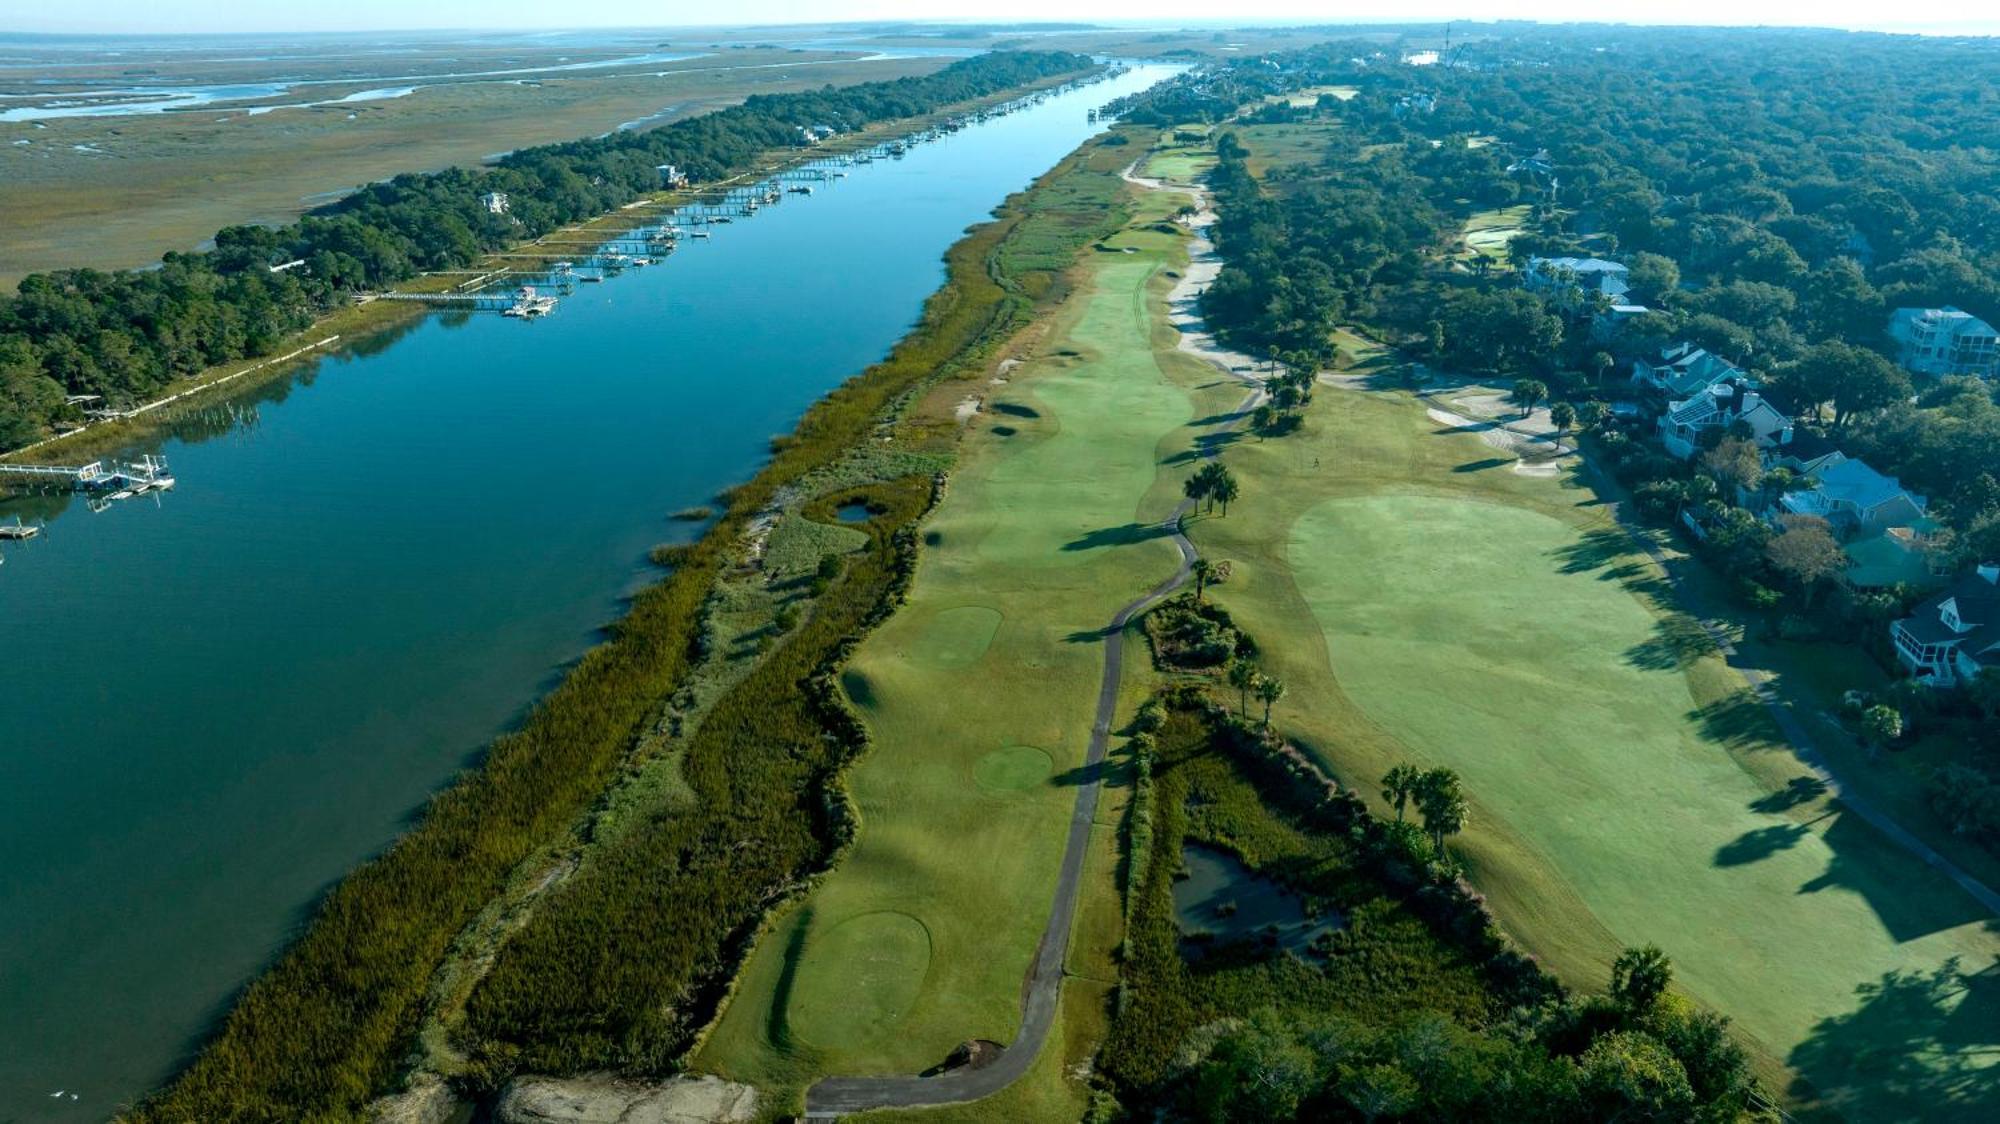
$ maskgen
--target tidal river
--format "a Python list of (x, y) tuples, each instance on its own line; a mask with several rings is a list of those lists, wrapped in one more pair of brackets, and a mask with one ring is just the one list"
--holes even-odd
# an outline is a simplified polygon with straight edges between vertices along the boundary
[(289, 381), (184, 415), (160, 439), (122, 453), (166, 455), (180, 487), (94, 511), (69, 498), (0, 505), (0, 521), (48, 519), (42, 537), (0, 549), (0, 1122), (103, 1119), (183, 1065), (242, 985), (279, 950), (333, 881), (398, 835), (424, 800), (521, 714), (621, 611), (621, 599), (650, 578), (646, 549), (694, 532), (667, 517), (748, 476), (812, 400), (887, 353), (943, 278), (942, 251), (1095, 130), (1085, 111), (1165, 77), (1168, 67), (1143, 67), (917, 148), (686, 244), (664, 264), (579, 288), (548, 319), (526, 323), (489, 314), (440, 316), (326, 359)]

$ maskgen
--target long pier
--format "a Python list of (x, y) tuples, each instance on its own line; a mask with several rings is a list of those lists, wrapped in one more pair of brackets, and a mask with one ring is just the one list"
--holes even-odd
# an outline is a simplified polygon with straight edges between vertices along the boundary
[(100, 492), (163, 490), (174, 486), (174, 478), (169, 474), (165, 460), (147, 455), (140, 462), (108, 465), (100, 460), (77, 466), (20, 464), (0, 462), (0, 473), (68, 483), (74, 490)]

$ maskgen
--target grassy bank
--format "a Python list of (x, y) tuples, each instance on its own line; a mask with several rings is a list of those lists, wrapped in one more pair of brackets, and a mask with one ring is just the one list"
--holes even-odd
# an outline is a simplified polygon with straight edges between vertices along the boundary
[[(842, 385), (808, 411), (792, 435), (775, 443), (771, 463), (729, 496), (728, 508), (702, 542), (676, 553), (672, 575), (635, 596), (629, 613), (527, 717), (519, 731), (496, 742), (482, 765), (431, 801), (416, 829), (336, 886), (300, 938), (243, 996), (186, 1074), (130, 1115), (138, 1121), (286, 1120), (346, 1116), (394, 1077), (409, 1046), (432, 975), (455, 937), (505, 885), (518, 864), (572, 824), (611, 780), (644, 722), (691, 667), (704, 631), (702, 610), (716, 576), (729, 566), (753, 522), (783, 488), (833, 467), (877, 435), (879, 424), (914, 388), (952, 370), (1022, 324), (1033, 301), (991, 267), (991, 248), (1021, 220), (1011, 211), (950, 252), (948, 284), (927, 302), (920, 325), (885, 361)], [(499, 1015), (539, 998), (532, 987), (475, 1001), (480, 1032), (514, 1048), (487, 1050), (488, 1073), (500, 1072), (524, 1054), (553, 1059), (574, 1046), (550, 1018), (516, 1021)], [(531, 926), (520, 952), (501, 965), (503, 982), (544, 972)], [(714, 822), (700, 844), (722, 852), (746, 838), (749, 820)], [(719, 949), (697, 948), (683, 964), (718, 963)], [(756, 737), (758, 715), (740, 712), (743, 736)], [(763, 683), (765, 691), (792, 695), (788, 681)], [(560, 926), (561, 911), (552, 911), (542, 925)], [(727, 789), (728, 776), (705, 775)], [(727, 772), (726, 759), (706, 767)]]

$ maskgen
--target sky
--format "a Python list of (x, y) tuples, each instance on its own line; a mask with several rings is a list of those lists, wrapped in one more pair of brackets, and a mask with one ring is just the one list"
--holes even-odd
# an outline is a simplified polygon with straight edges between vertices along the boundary
[(89, 0), (79, 5), (42, 0), (0, 0), (0, 31), (121, 33), (336, 31), (472, 28), (647, 27), (898, 19), (1120, 21), (1162, 26), (1225, 22), (1334, 23), (1352, 21), (1524, 18), (1551, 21), (1805, 25), (1884, 30), (2000, 31), (2000, 4), (1992, 0), (1930, 0), (1906, 7), (1869, 0), (1676, 0), (1672, 3), (1623, 6), (1598, 0), (1228, 0), (1011, 0), (1000, 6), (989, 0), (732, 0), (726, 3), (662, 0), (349, 0), (320, 4), (257, 0)]

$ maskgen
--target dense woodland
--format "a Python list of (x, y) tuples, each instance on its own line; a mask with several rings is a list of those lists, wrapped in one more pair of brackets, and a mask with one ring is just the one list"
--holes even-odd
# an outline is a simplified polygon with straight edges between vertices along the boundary
[[(1942, 569), (2000, 557), (2000, 404), (1988, 380), (1910, 375), (1897, 367), (1886, 331), (1893, 308), (1955, 306), (2000, 323), (2000, 55), (1989, 42), (1799, 30), (1460, 27), (1439, 66), (1410, 66), (1380, 40), (1340, 42), (1190, 73), (1123, 106), (1130, 120), (1216, 127), (1218, 242), (1228, 264), (1206, 295), (1207, 315), (1232, 342), (1276, 356), (1324, 358), (1331, 326), (1357, 323), (1434, 367), (1515, 387), (1561, 406), (1652, 520), (1703, 528), (1693, 547), (1712, 561), (1742, 609), (1774, 637), (1860, 646), (1897, 677), (1888, 630), (1925, 592), (1910, 586), (1857, 590), (1840, 581), (1840, 548), (1819, 527), (1780, 527), (1762, 516), (1775, 495), (1801, 482), (1762, 462), (1743, 435), (1711, 430), (1702, 452), (1683, 462), (1661, 451), (1647, 419), (1621, 423), (1609, 406), (1632, 396), (1631, 363), (1687, 340), (1758, 378), (1804, 436), (1843, 450), (1929, 498)], [(1953, 831), (2000, 844), (2000, 682), (1941, 692), (1902, 680), (1848, 705), (1854, 735), (1876, 748), (1934, 738), (1956, 746), (1959, 763), (1933, 773), (1933, 808)], [(1605, 333), (1594, 322), (1601, 300), (1566, 301), (1523, 289), (1515, 269), (1531, 255), (1607, 256), (1628, 265), (1635, 298), (1651, 310)], [(1298, 120), (1329, 124), (1322, 158), (1252, 174), (1237, 128)], [(1498, 259), (1468, 251), (1459, 238), (1468, 218), (1518, 212), (1521, 230)], [(1295, 106), (1264, 97), (1330, 84), (1356, 93)], [(1437, 49), (1443, 38), (1428, 28), (1405, 45)]]
[[(763, 153), (795, 146), (802, 126), (827, 125), (843, 132), (920, 114), (1091, 65), (1083, 55), (1008, 51), (961, 60), (932, 75), (798, 93), (752, 96), (741, 105), (651, 129), (516, 151), (488, 167), (405, 175), (370, 185), (285, 227), (237, 226), (218, 231), (213, 251), (169, 254), (158, 269), (111, 272), (74, 270), (29, 276), (13, 296), (0, 296), (0, 453), (47, 435), (52, 424), (81, 416), (65, 398), (94, 394), (116, 409), (141, 401), (170, 382), (223, 362), (271, 353), (284, 338), (335, 307), (352, 291), (385, 287), (425, 270), (463, 268), (482, 254), (609, 211), (660, 188), (658, 164), (674, 164), (698, 184), (737, 172)], [(509, 195), (508, 214), (489, 214), (479, 197), (494, 190)], [(274, 274), (270, 266), (304, 260), (305, 267)]]

